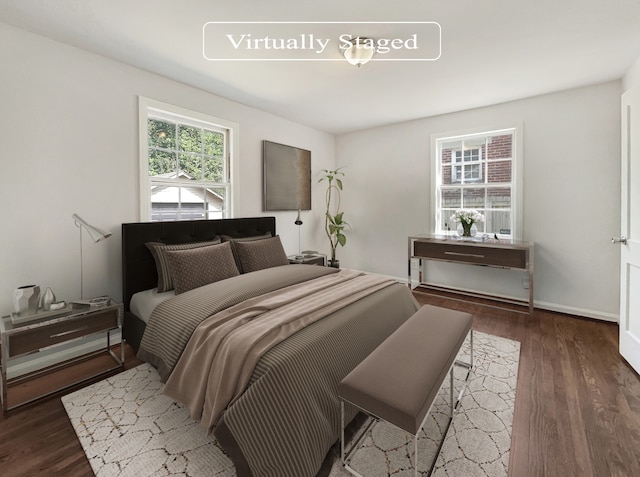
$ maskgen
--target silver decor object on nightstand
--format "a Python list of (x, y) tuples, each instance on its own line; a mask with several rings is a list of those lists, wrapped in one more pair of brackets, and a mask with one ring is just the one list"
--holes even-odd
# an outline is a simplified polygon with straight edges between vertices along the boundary
[(50, 287), (47, 287), (44, 293), (41, 294), (39, 302), (39, 308), (45, 311), (50, 311), (52, 303), (56, 302), (56, 298), (53, 292)]
[(15, 289), (13, 297), (14, 299), (14, 311), (19, 314), (26, 312), (33, 313), (37, 310), (40, 292), (40, 289), (38, 285), (28, 285), (24, 286), (21, 286)]
[[(105, 296), (102, 306), (77, 309), (67, 306), (57, 310), (39, 310), (32, 315), (19, 316), (9, 315), (0, 317), (0, 399), (3, 412), (33, 401), (79, 383), (124, 368), (124, 346), (112, 347), (112, 337), (119, 341), (122, 333), (123, 305)], [(88, 358), (101, 355), (109, 356), (110, 360), (98, 360), (95, 367), (77, 367), (72, 371), (73, 365), (84, 361)], [(23, 383), (32, 378), (53, 375), (55, 371), (57, 378), (41, 380), (42, 385), (34, 386), (27, 393)], [(9, 388), (20, 387), (18, 391), (9, 393)]]

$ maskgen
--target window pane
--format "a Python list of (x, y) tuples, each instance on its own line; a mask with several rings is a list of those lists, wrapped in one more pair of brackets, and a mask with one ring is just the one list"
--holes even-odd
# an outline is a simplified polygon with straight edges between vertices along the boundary
[(151, 185), (151, 200), (152, 204), (156, 203), (160, 203), (167, 204), (172, 203), (176, 204), (176, 209), (179, 202), (180, 192), (179, 187), (175, 186), (157, 185)]
[(487, 188), (487, 208), (497, 209), (500, 208), (511, 208), (511, 188), (505, 187), (498, 188), (494, 187)]
[(174, 153), (149, 149), (149, 176), (165, 175), (176, 172), (176, 155)]
[(463, 208), (485, 209), (485, 188), (465, 188), (463, 191)]
[(511, 182), (512, 172), (512, 161), (497, 161), (487, 163), (487, 182), (492, 183), (507, 183)]
[(440, 215), (440, 222), (438, 230), (447, 231), (456, 231), (457, 224), (452, 220), (451, 221), (451, 216), (455, 213), (455, 209), (442, 209), (442, 213)]
[(492, 234), (497, 233), (495, 234), (511, 235), (511, 211), (493, 211), (488, 211), (485, 215), (485, 221), (486, 231)]
[(464, 168), (464, 183), (473, 182), (478, 182), (482, 180), (482, 173), (481, 164), (464, 164), (463, 166), (459, 166)]
[(450, 209), (448, 208), (455, 209), (461, 207), (462, 195), (460, 189), (446, 189), (441, 191), (441, 207), (443, 208)]
[(190, 187), (176, 186), (156, 185), (151, 187), (152, 221), (179, 220), (188, 220), (201, 219), (205, 218), (205, 198), (208, 194), (207, 190), (202, 187)]
[(488, 138), (488, 145), (486, 158), (490, 160), (493, 159), (511, 159), (513, 156), (513, 138), (512, 134), (505, 134), (507, 135), (492, 136)]
[(442, 184), (446, 185), (447, 184), (451, 184), (453, 183), (452, 172), (452, 166), (450, 165), (444, 165), (446, 166), (442, 166)]
[(186, 207), (186, 204), (200, 204), (200, 208), (204, 209), (206, 190), (204, 187), (194, 186), (196, 187), (186, 186), (180, 186), (180, 200), (182, 205)]
[(167, 149), (175, 149), (176, 124), (169, 122), (149, 118), (147, 123), (148, 143), (149, 147), (157, 147)]
[(216, 182), (225, 182), (226, 178), (224, 172), (224, 160), (220, 157), (204, 157), (204, 176), (205, 180)]
[(443, 143), (441, 147), (441, 163), (444, 164), (451, 163), (454, 151), (462, 151), (462, 141), (454, 141), (452, 142)]
[(179, 149), (182, 151), (194, 152), (200, 154), (202, 153), (202, 130), (198, 128), (183, 125), (179, 125)]
[[(189, 179), (194, 180), (202, 180), (202, 161), (200, 155), (190, 154), (179, 154), (179, 168), (182, 173), (181, 178)], [(185, 173), (188, 176), (184, 176)]]
[(224, 154), (224, 135), (221, 133), (212, 131), (204, 130), (204, 154), (210, 156), (217, 156), (222, 157)]
[(178, 210), (176, 204), (152, 203), (152, 214), (151, 221), (173, 221), (178, 220)]
[(179, 188), (170, 186), (160, 185), (151, 185), (151, 191), (152, 221), (178, 220), (179, 198)]
[(224, 188), (214, 188), (212, 189), (208, 189), (207, 202), (206, 204), (207, 208), (207, 215), (209, 219), (216, 218), (224, 218), (226, 211), (225, 207), (226, 189)]
[(179, 220), (196, 220), (205, 218), (205, 211), (203, 203), (186, 203), (181, 205), (179, 217)]

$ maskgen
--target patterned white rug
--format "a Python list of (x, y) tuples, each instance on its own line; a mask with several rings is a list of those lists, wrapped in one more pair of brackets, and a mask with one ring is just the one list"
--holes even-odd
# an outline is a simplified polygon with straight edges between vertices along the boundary
[[(98, 477), (153, 476), (234, 477), (235, 471), (233, 465), (212, 436), (207, 436), (204, 428), (191, 419), (186, 409), (162, 394), (162, 385), (156, 372), (150, 365), (144, 364), (62, 397), (63, 403), (93, 470)], [(434, 476), (498, 477), (507, 475), (520, 346), (517, 342), (476, 332), (474, 342), (475, 367), (467, 390), (449, 431), (434, 471)], [(413, 453), (412, 437), (383, 423), (377, 423), (353, 458), (352, 466), (366, 476), (413, 475), (410, 465)], [(419, 469), (426, 473), (440, 437), (440, 431), (446, 423), (448, 384), (436, 404), (419, 440)], [(341, 468), (335, 445), (333, 453), (337, 458), (330, 472), (331, 477), (351, 475)]]

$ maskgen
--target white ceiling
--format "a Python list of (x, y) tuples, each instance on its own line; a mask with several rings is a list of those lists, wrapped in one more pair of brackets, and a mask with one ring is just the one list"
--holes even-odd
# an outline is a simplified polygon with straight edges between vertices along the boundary
[[(235, 2), (216, 0), (0, 0), (0, 21), (169, 77), (233, 100), (321, 130), (337, 133), (456, 111), (621, 78), (640, 53), (640, 0), (400, 0), (375, 4), (370, 0), (240, 0)], [(203, 25), (210, 21), (319, 21), (438, 22), (442, 29), (442, 55), (437, 61), (411, 62), (372, 62), (358, 69), (343, 61), (315, 62), (211, 62), (203, 57)]]

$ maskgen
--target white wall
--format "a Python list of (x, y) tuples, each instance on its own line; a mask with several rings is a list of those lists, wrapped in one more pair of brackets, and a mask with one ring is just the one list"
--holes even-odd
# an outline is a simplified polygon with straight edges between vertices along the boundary
[[(0, 222), (3, 226), (0, 242), (0, 314), (12, 312), (12, 293), (17, 286), (32, 284), (51, 287), (59, 299), (78, 299), (80, 292), (79, 232), (70, 216), (76, 212), (90, 223), (113, 232), (112, 238), (96, 244), (84, 239), (84, 297), (106, 294), (121, 300), (121, 223), (139, 221), (137, 96), (141, 95), (236, 122), (240, 124), (240, 201), (236, 216), (273, 215), (262, 211), (262, 140), (266, 139), (312, 150), (313, 211), (303, 213), (302, 248), (323, 247), (322, 235), (324, 191), (315, 182), (320, 169), (334, 167), (335, 145), (333, 136), (201, 91), (167, 79), (0, 23), (0, 63), (2, 67), (0, 86), (0, 131), (2, 184), (0, 188)], [(288, 254), (298, 251), (298, 228), (293, 224), (297, 212), (275, 212), (279, 232)]]
[[(0, 313), (11, 312), (13, 288), (27, 284), (50, 285), (60, 299), (76, 299), (79, 294), (79, 237), (70, 215), (75, 212), (90, 222), (112, 232), (114, 237), (97, 244), (85, 240), (85, 296), (105, 294), (121, 299), (120, 223), (139, 220), (138, 203), (137, 95), (141, 95), (240, 123), (240, 196), (238, 216), (265, 215), (262, 211), (261, 140), (266, 139), (312, 150), (314, 211), (303, 213), (302, 247), (328, 251), (322, 232), (324, 190), (316, 181), (319, 169), (347, 165), (343, 202), (350, 225), (347, 248), (337, 250), (343, 266), (406, 277), (407, 235), (429, 231), (430, 184), (429, 143), (430, 133), (479, 127), (487, 123), (523, 121), (524, 127), (525, 208), (524, 239), (536, 241), (536, 301), (539, 306), (614, 320), (618, 312), (618, 251), (608, 240), (619, 231), (619, 175), (620, 81), (343, 135), (338, 138), (167, 79), (0, 23), (0, 58), (3, 73), (0, 88), (0, 125), (2, 185), (0, 189), (0, 220), (4, 227), (0, 244)], [(280, 233), (289, 254), (298, 250), (295, 212), (276, 213)], [(466, 277), (469, 287), (480, 288), (486, 275), (451, 271), (454, 280)]]
[(626, 91), (635, 85), (640, 84), (640, 55), (636, 60), (630, 67), (627, 71), (623, 78), (622, 83), (623, 87), (623, 91)]
[[(336, 158), (338, 166), (345, 166), (346, 178), (342, 202), (346, 220), (350, 222), (347, 247), (337, 251), (343, 266), (384, 273), (403, 278), (407, 276), (407, 237), (413, 234), (430, 232), (429, 213), (432, 202), (430, 196), (430, 137), (432, 133), (523, 123), (524, 149), (524, 215), (523, 240), (535, 241), (535, 300), (537, 306), (560, 311), (611, 320), (617, 320), (619, 301), (619, 249), (610, 243), (610, 238), (618, 234), (620, 227), (620, 105), (621, 83), (617, 81), (492, 106), (341, 135), (336, 138)], [(449, 281), (470, 289), (502, 288), (506, 295), (525, 294), (520, 280), (501, 280), (499, 271), (466, 266), (451, 265), (445, 272)]]

